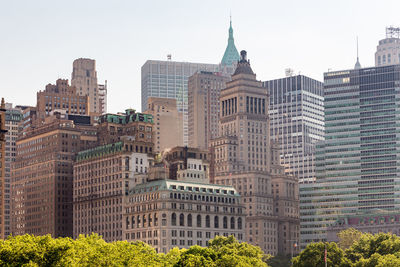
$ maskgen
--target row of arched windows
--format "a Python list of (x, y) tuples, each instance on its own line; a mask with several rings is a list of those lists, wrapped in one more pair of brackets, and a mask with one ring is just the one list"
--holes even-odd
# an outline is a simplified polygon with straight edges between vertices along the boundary
[(158, 218), (156, 212), (153, 217), (152, 214), (144, 215), (140, 216), (142, 215), (132, 216), (130, 222), (129, 217), (126, 217), (126, 228), (128, 229), (130, 225), (132, 227), (130, 228), (141, 227), (145, 227), (147, 222), (148, 226), (153, 226), (153, 222), (155, 227), (156, 226), (158, 225)]
[[(185, 216), (182, 212), (178, 218), (176, 213), (172, 213), (171, 216), (171, 225), (174, 226), (184, 226), (193, 227), (193, 218), (192, 214), (188, 214), (186, 217), (186, 225), (185, 222)], [(231, 229), (235, 229), (237, 225), (237, 229), (242, 229), (243, 225), (242, 221), (242, 217), (237, 219), (237, 224), (236, 226), (235, 218), (231, 216), (230, 221), (226, 215), (222, 219), (222, 228), (227, 229), (228, 229), (228, 220), (229, 222), (230, 228)], [(205, 223), (204, 227), (209, 228), (211, 227), (211, 220), (212, 216), (206, 214), (205, 219)], [(200, 214), (196, 216), (196, 220), (195, 223), (196, 227), (203, 227), (202, 222), (202, 217)], [(220, 221), (219, 216), (214, 216), (213, 221), (213, 227), (215, 228), (219, 228), (220, 226)]]

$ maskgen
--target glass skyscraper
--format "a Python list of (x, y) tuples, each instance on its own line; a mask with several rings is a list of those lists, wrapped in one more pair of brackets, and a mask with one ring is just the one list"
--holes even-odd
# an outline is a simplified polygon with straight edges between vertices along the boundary
[(400, 210), (400, 65), (387, 66), (330, 72), (324, 74), (325, 120), (325, 140), (317, 145), (316, 168), (316, 182), (302, 187), (300, 193), (301, 239), (302, 248), (309, 242), (326, 240), (326, 229), (340, 218), (360, 214)]
[(315, 181), (315, 146), (317, 142), (323, 140), (324, 130), (323, 83), (308, 77), (300, 75), (262, 82), (263, 86), (268, 89), (269, 101), (270, 135), (272, 140), (278, 141), (280, 148), (281, 163), (285, 166), (286, 172), (299, 178), (299, 183)]

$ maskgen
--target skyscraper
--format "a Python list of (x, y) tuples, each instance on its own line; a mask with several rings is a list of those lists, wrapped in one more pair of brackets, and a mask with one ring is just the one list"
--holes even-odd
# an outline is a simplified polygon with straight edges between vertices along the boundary
[(285, 175), (283, 169), (279, 162), (278, 146), (270, 143), (270, 129), (268, 111), (268, 92), (256, 78), (246, 57), (246, 51), (241, 51), (241, 59), (238, 63), (231, 81), (226, 83), (226, 88), (221, 91), (220, 102), (219, 137), (211, 141), (214, 157), (214, 179), (217, 184), (233, 185), (242, 197), (247, 212), (246, 221), (246, 237), (248, 242), (259, 246), (267, 253), (274, 254), (290, 254), (294, 249), (293, 245), (299, 239), (298, 179), (293, 176)]
[(325, 114), (325, 141), (317, 145), (316, 166), (316, 183), (305, 185), (301, 189), (301, 243), (303, 247), (310, 242), (326, 240), (327, 236), (327, 228), (333, 224), (340, 218), (375, 212), (396, 211), (400, 210), (400, 172), (397, 166), (400, 164), (400, 141), (398, 140), (400, 103), (398, 97), (400, 90), (400, 65), (347, 70), (324, 73)]
[(377, 50), (375, 54), (375, 66), (384, 66), (396, 64), (400, 64), (400, 28), (392, 27), (386, 27), (386, 38), (379, 41), (379, 45), (377, 46)]
[(11, 194), (10, 190), (11, 174), (12, 165), (15, 161), (16, 157), (16, 141), (20, 132), (21, 132), (22, 126), (20, 123), (22, 119), (22, 109), (18, 107), (13, 107), (12, 103), (6, 103), (5, 125), (7, 131), (6, 135), (5, 156), (5, 168), (4, 191), (4, 204), (3, 209), (5, 214), (4, 219), (4, 237), (6, 238), (11, 233), (10, 224), (10, 217), (11, 211), (10, 207), (11, 203)]
[(270, 130), (271, 140), (277, 141), (280, 146), (280, 152), (281, 162), (285, 167), (288, 174), (298, 177), (300, 182), (306, 181), (311, 181), (315, 179), (315, 147), (316, 143), (324, 139), (323, 84), (317, 80), (301, 75), (272, 80), (263, 82), (263, 86), (267, 89), (269, 96), (269, 106)]
[(96, 67), (95, 60), (84, 58), (80, 58), (73, 61), (73, 70), (71, 80), (71, 85), (76, 87), (77, 93), (81, 96), (89, 96), (89, 112), (95, 115), (100, 115), (106, 112), (107, 94), (107, 82), (103, 85), (98, 84)]
[(206, 149), (209, 147), (210, 140), (218, 137), (218, 126), (220, 105), (219, 104), (220, 91), (225, 87), (225, 83), (230, 80), (230, 77), (222, 75), (221, 73), (216, 73), (200, 71), (195, 73), (189, 78), (188, 87), (188, 100), (190, 104), (188, 107), (189, 147), (196, 147)]
[(4, 98), (1, 99), (0, 114), (0, 182), (1, 180), (0, 189), (0, 238), (4, 238), (5, 229), (4, 218), (5, 214), (4, 210), (5, 198), (5, 189), (4, 185), (5, 175), (5, 155), (6, 139), (6, 135), (7, 129), (6, 131), (5, 123), (6, 119), (5, 118), (6, 114), (5, 103)]

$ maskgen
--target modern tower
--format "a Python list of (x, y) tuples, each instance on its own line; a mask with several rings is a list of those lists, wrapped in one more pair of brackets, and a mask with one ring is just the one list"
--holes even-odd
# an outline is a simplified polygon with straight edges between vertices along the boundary
[(281, 163), (286, 167), (286, 173), (298, 177), (300, 183), (305, 182), (309, 182), (315, 180), (315, 147), (316, 143), (324, 139), (323, 84), (317, 80), (301, 75), (297, 75), (263, 82), (263, 86), (267, 89), (269, 96), (269, 108), (268, 112), (270, 120), (270, 132), (271, 140), (277, 141), (280, 146), (280, 153)]
[(247, 213), (245, 230), (247, 241), (261, 247), (267, 254), (290, 254), (294, 243), (299, 238), (298, 179), (293, 176), (285, 175), (283, 167), (279, 163), (278, 146), (270, 141), (270, 128), (268, 110), (268, 94), (266, 89), (262, 87), (262, 82), (257, 80), (246, 57), (246, 51), (241, 51), (241, 59), (238, 63), (231, 81), (226, 83), (226, 88), (221, 91), (220, 102), (219, 137), (211, 141), (214, 165), (213, 178), (217, 184), (228, 185), (233, 185), (242, 197)]
[(107, 93), (107, 82), (103, 85), (98, 85), (96, 66), (95, 60), (84, 58), (80, 58), (73, 61), (73, 69), (71, 81), (71, 85), (76, 87), (77, 93), (81, 96), (89, 96), (89, 112), (94, 115), (100, 115), (106, 113)]
[(400, 118), (400, 101), (398, 97), (400, 90), (400, 65), (391, 65), (387, 66), (346, 70), (324, 73), (325, 119), (325, 140), (317, 145), (316, 160), (316, 182), (302, 187), (300, 192), (301, 238), (302, 247), (311, 242), (327, 240), (327, 228), (333, 224), (340, 218), (379, 212), (396, 211), (400, 210), (400, 171), (397, 167), (400, 163), (400, 142), (398, 137)]
[(375, 54), (375, 66), (384, 66), (396, 64), (400, 64), (400, 27), (386, 27), (386, 38), (379, 41), (379, 45), (377, 46), (377, 50)]

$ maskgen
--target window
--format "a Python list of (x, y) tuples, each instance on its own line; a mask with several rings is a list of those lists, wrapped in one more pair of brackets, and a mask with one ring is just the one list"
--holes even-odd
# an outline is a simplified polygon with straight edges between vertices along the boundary
[(192, 216), (190, 213), (187, 217), (187, 226), (192, 227)]
[(220, 217), (216, 216), (214, 218), (214, 228), (219, 228), (219, 218)]
[(197, 215), (197, 227), (201, 227), (201, 215)]
[(223, 219), (223, 228), (226, 229), (228, 228), (228, 221), (226, 216), (224, 216)]
[(238, 226), (238, 229), (242, 229), (242, 219), (240, 218), (239, 217), (237, 222)]
[(171, 224), (172, 226), (176, 226), (176, 214), (174, 213), (172, 213), (171, 218)]
[(180, 226), (184, 226), (184, 214), (180, 214), (179, 220), (179, 224)]
[(235, 221), (234, 217), (231, 217), (231, 229), (235, 229)]
[(205, 224), (206, 222), (206, 227), (209, 228), (210, 228), (210, 217), (211, 216), (207, 215), (205, 220), (206, 220)]

